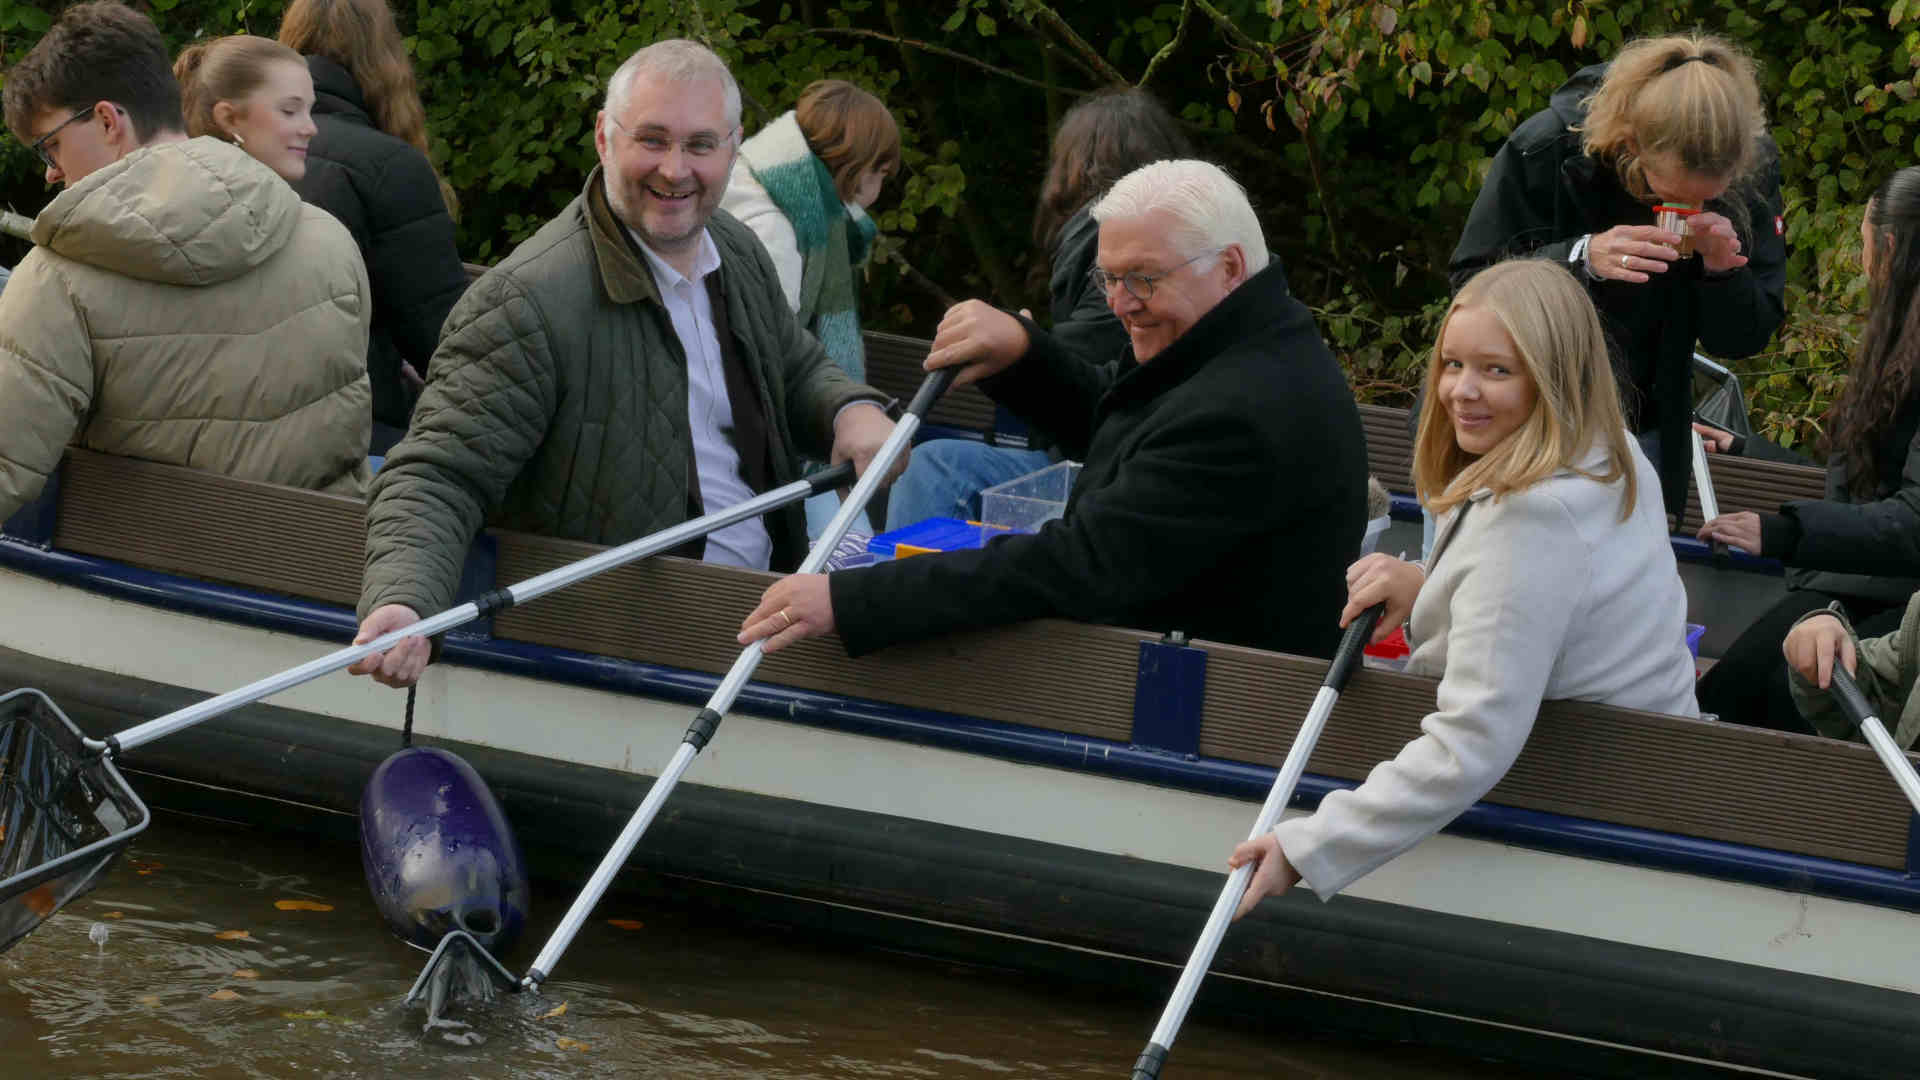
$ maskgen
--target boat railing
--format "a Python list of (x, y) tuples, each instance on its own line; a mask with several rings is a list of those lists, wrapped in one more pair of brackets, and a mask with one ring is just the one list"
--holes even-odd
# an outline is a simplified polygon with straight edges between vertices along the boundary
[[(1087, 754), (1107, 745), (1151, 752), (1172, 763), (1210, 760), (1269, 766), (1279, 762), (1325, 671), (1323, 661), (1206, 642), (1176, 644), (1136, 630), (1042, 619), (990, 632), (957, 634), (850, 661), (834, 637), (812, 640), (769, 659), (759, 679), (934, 728), (947, 716), (970, 717), (1086, 741)], [(1518, 761), (1487, 803), (1584, 820), (1595, 830), (1642, 829), (1898, 871), (1909, 867), (1910, 810), (1869, 749), (1857, 744), (1599, 706), (1550, 703)], [(357, 601), (365, 526), (359, 501), (73, 449), (62, 472), (53, 512), (50, 530), (34, 539), (66, 552), (350, 607)], [(519, 643), (710, 675), (724, 670), (737, 647), (733, 634), (772, 575), (663, 557), (617, 570), (499, 616), (487, 632), (507, 646)], [(1309, 766), (1317, 775), (1353, 783), (1411, 738), (1435, 700), (1432, 680), (1379, 671), (1356, 674)], [(590, 544), (497, 532), (480, 544), (467, 589), (525, 578), (594, 550)], [(1571, 833), (1557, 826), (1538, 830), (1540, 844), (1565, 845)]]

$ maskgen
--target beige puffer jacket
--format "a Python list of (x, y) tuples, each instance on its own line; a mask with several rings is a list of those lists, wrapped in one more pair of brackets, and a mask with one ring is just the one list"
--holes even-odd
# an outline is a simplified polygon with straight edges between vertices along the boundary
[(199, 138), (140, 150), (66, 188), (38, 217), (31, 232), (36, 245), (0, 294), (0, 520), (37, 495), (69, 442), (99, 451), (220, 472), (238, 477), (363, 496), (369, 478), (370, 390), (365, 368), (369, 313), (367, 276), (350, 233), (333, 217), (304, 203), (279, 176), (228, 143)]

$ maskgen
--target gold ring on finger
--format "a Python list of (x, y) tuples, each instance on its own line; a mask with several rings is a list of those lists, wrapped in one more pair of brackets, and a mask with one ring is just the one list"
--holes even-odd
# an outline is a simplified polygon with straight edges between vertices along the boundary
[(783, 608), (777, 612), (778, 616), (783, 620), (783, 625), (782, 630), (788, 629), (793, 626), (793, 621), (787, 609)]

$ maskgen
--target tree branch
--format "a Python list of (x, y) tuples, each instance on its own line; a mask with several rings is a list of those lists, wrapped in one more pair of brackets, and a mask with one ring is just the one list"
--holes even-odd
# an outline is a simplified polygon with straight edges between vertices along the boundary
[(1193, 4), (1219, 27), (1230, 44), (1263, 54), (1270, 51), (1267, 47), (1244, 32), (1232, 19), (1206, 0), (1192, 0)]
[(1152, 57), (1144, 73), (1135, 85), (1142, 89), (1146, 88), (1160, 66), (1174, 54), (1184, 42), (1194, 8), (1194, 0), (1183, 0), (1180, 19), (1173, 38)]
[[(1033, 3), (1030, 8), (1042, 23), (1091, 66), (1108, 83), (1121, 86), (1131, 86), (1132, 82), (1115, 68), (1056, 12), (1049, 6), (1043, 3)], [(1008, 8), (1018, 15), (1019, 11), (1015, 5), (1008, 3)]]
[[(993, 245), (990, 232), (981, 218), (972, 199), (960, 198), (955, 210), (982, 273), (994, 294), (1016, 303), (1020, 293), (1017, 280)], [(885, 0), (883, 11), (900, 47), (902, 66), (907, 82), (920, 100), (920, 113), (936, 145), (940, 142), (938, 102), (927, 93), (926, 84), (914, 55), (905, 45), (904, 20), (897, 0)]]
[(866, 29), (838, 27), (809, 27), (800, 32), (811, 35), (834, 35), (860, 37), (883, 41), (901, 48), (913, 48), (971, 65), (1015, 82), (1052, 93), (1061, 93), (1083, 97), (1088, 91), (1049, 84), (985, 62), (961, 52), (934, 44)]

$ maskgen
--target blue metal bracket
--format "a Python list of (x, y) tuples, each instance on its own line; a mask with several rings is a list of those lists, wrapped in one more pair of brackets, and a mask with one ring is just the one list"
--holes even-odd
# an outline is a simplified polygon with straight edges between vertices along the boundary
[(57, 527), (58, 505), (64, 468), (64, 460), (49, 477), (40, 494), (0, 524), (0, 533), (45, 548), (51, 548)]
[(1131, 742), (1137, 746), (1192, 757), (1198, 755), (1200, 728), (1206, 684), (1207, 651), (1187, 644), (1184, 634), (1175, 633), (1160, 641), (1140, 641)]

